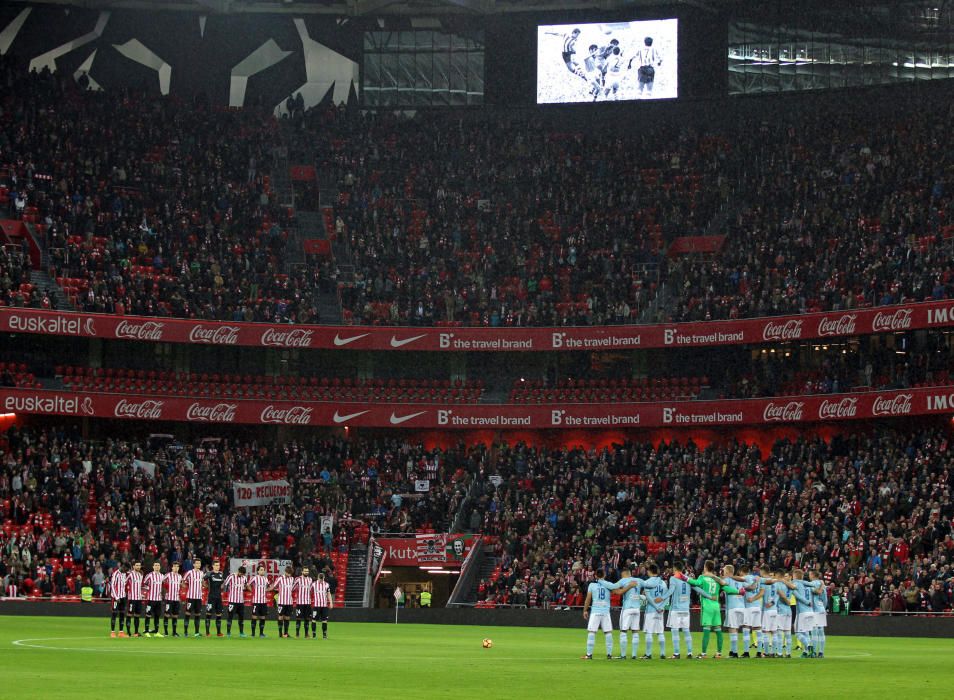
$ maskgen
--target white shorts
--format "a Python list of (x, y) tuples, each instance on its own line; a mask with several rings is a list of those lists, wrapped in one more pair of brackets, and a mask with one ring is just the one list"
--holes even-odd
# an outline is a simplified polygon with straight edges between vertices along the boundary
[(729, 629), (738, 629), (745, 625), (745, 608), (735, 608), (726, 610), (726, 627)]
[(801, 612), (797, 614), (796, 623), (796, 633), (810, 633), (814, 628), (814, 614), (811, 612)]
[(764, 610), (762, 616), (762, 630), (766, 632), (774, 632), (777, 628), (777, 613), (773, 610)]
[(751, 607), (745, 608), (745, 612), (744, 619), (745, 619), (744, 626), (755, 628), (761, 627), (762, 608)]
[(817, 611), (813, 613), (815, 627), (819, 627), (823, 628), (827, 627), (827, 612), (817, 612)]
[(640, 629), (640, 618), (641, 610), (638, 608), (628, 608), (621, 611), (620, 618), (619, 629), (622, 631), (628, 631), (630, 630), (638, 632)]
[(644, 617), (644, 624), (643, 631), (647, 634), (664, 634), (663, 615), (662, 611), (653, 611), (647, 610)]
[(789, 614), (776, 614), (776, 631), (790, 633), (792, 625), (792, 616)]
[(676, 611), (670, 610), (668, 617), (668, 627), (671, 629), (690, 629), (690, 615), (688, 611)]
[(613, 628), (611, 615), (609, 612), (603, 613), (595, 613), (591, 612), (589, 617), (587, 629), (590, 632), (594, 632), (600, 629), (607, 633), (612, 632)]

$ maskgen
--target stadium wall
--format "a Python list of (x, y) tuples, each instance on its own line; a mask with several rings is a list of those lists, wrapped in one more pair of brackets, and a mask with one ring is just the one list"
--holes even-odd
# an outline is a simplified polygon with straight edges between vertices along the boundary
[[(404, 609), (399, 612), (399, 624), (451, 624), (455, 625), (583, 628), (580, 611), (553, 611), (522, 609), (435, 608), (431, 609)], [(828, 634), (838, 636), (856, 636), (954, 638), (954, 617), (856, 615), (848, 616), (828, 615)], [(0, 615), (31, 616), (99, 617), (107, 622), (111, 611), (107, 603), (84, 604), (6, 601), (0, 604)], [(394, 623), (394, 609), (375, 609), (343, 608), (333, 610), (331, 622)], [(692, 624), (697, 627), (697, 619)]]
[[(42, 5), (0, 5), (0, 31), (12, 27), (8, 50), (29, 60), (35, 68), (46, 66), (73, 77), (85, 70), (95, 87), (111, 90), (134, 86), (190, 99), (201, 96), (218, 105), (277, 105), (290, 94), (302, 90), (308, 106), (333, 98), (336, 102), (358, 96), (365, 30), (398, 31), (411, 28), (411, 17), (340, 18), (330, 15), (247, 13), (212, 13), (180, 11), (103, 10)], [(611, 12), (580, 11), (509, 13), (483, 17), (443, 15), (439, 19), (445, 32), (483, 31), (485, 39), (485, 104), (501, 107), (533, 107), (536, 102), (537, 24), (605, 22), (678, 17), (679, 21), (679, 100), (727, 96), (727, 16), (692, 8), (634, 8)], [(577, 115), (588, 123), (592, 118), (591, 105), (558, 107), (550, 113)], [(641, 118), (663, 117), (677, 103), (665, 101), (668, 105), (642, 105)], [(632, 116), (632, 103), (609, 106), (614, 111)], [(235, 93), (235, 80), (246, 85)]]

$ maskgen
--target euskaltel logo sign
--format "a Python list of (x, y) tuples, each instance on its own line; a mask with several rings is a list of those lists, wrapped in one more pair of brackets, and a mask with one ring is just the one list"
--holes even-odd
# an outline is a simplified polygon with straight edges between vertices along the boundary
[(803, 416), (804, 402), (792, 401), (784, 404), (776, 404), (773, 402), (768, 403), (763, 410), (763, 419), (766, 421), (800, 421)]
[(230, 423), (234, 421), (238, 404), (220, 403), (212, 405), (206, 405), (196, 402), (187, 407), (186, 419), (192, 421), (222, 423)]
[(116, 326), (115, 333), (115, 337), (123, 339), (157, 341), (161, 341), (163, 337), (163, 331), (165, 324), (161, 322), (149, 321), (141, 323), (133, 323), (123, 320)]
[(912, 404), (913, 394), (899, 394), (889, 397), (877, 396), (872, 405), (872, 416), (882, 416), (909, 415), (912, 409)]
[(155, 400), (147, 400), (140, 402), (132, 402), (122, 399), (116, 405), (114, 409), (114, 416), (124, 418), (149, 419), (161, 419), (164, 402)]
[(47, 316), (22, 315), (14, 313), (9, 316), (8, 324), (10, 332), (19, 332), (40, 333), (56, 335), (77, 335), (96, 336), (96, 331), (94, 320), (88, 317), (84, 319), (77, 315), (69, 316), (63, 315)]
[(823, 400), (819, 407), (818, 416), (821, 419), (848, 418), (856, 417), (858, 400), (857, 398), (845, 397), (837, 401)]
[(798, 339), (801, 338), (803, 321), (799, 320), (791, 319), (781, 323), (767, 322), (763, 329), (763, 340), (769, 341), (773, 340), (777, 341)]
[(79, 400), (78, 396), (58, 395), (37, 395), (13, 395), (5, 397), (3, 407), (5, 412), (16, 413), (28, 413), (67, 414), (74, 415), (79, 412)]
[(189, 336), (190, 341), (196, 343), (200, 343), (222, 345), (237, 345), (239, 337), (239, 328), (234, 326), (219, 326), (208, 328), (201, 325), (197, 325), (191, 328)]
[(314, 331), (302, 329), (293, 329), (282, 331), (270, 328), (263, 332), (260, 343), (264, 346), (294, 348), (309, 347), (311, 342)]
[(824, 317), (819, 321), (818, 328), (818, 336), (843, 336), (855, 334), (856, 328), (856, 324), (857, 314), (845, 314), (836, 318)]
[(890, 313), (878, 312), (874, 317), (872, 323), (872, 328), (873, 332), (906, 330), (911, 328), (912, 322), (913, 310), (909, 308), (903, 308)]
[(268, 404), (262, 411), (260, 415), (261, 422), (266, 423), (294, 425), (307, 425), (311, 422), (313, 407), (294, 406), (280, 409)]

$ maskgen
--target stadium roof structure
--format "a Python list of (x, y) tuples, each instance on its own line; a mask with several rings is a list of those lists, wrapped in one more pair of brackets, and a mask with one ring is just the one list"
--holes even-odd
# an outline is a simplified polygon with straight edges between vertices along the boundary
[(733, 17), (789, 24), (805, 22), (847, 28), (867, 27), (900, 36), (950, 35), (954, 26), (954, 0), (779, 0), (21, 0), (26, 4), (49, 4), (105, 10), (114, 9), (168, 10), (222, 13), (260, 13), (319, 14), (355, 17), (397, 15), (405, 16), (478, 15), (564, 11), (620, 12), (630, 9), (688, 9), (729, 14)]
[(939, 9), (950, 4), (950, 0), (846, 0), (834, 3), (829, 0), (686, 0), (22, 0), (31, 4), (50, 4), (99, 9), (133, 8), (155, 10), (185, 10), (240, 13), (273, 12), (328, 14), (359, 16), (371, 14), (426, 15), (472, 13), (484, 14), (570, 10), (614, 11), (650, 7), (659, 9), (689, 7), (715, 12), (726, 11), (744, 12), (805, 11), (835, 10), (856, 13), (882, 13), (904, 6), (928, 6)]
[(53, 4), (98, 9), (188, 10), (204, 12), (326, 14), (354, 16), (398, 14), (402, 15), (487, 14), (565, 10), (615, 11), (632, 7), (694, 7), (714, 11), (737, 4), (737, 0), (25, 0), (30, 4)]

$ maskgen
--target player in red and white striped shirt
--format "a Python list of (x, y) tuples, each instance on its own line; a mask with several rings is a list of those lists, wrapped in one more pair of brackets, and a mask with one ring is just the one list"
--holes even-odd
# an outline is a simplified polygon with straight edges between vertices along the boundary
[(224, 587), (228, 594), (227, 625), (227, 636), (231, 638), (231, 632), (233, 616), (237, 614), (239, 621), (239, 625), (240, 637), (245, 637), (244, 628), (244, 620), (245, 612), (244, 597), (247, 584), (246, 567), (240, 566), (237, 573), (230, 574), (225, 580)]
[(169, 634), (168, 626), (170, 618), (172, 619), (172, 637), (178, 637), (177, 628), (180, 605), (180, 596), (182, 584), (182, 577), (179, 572), (180, 566), (179, 562), (173, 562), (171, 566), (171, 571), (165, 575), (163, 582), (163, 590), (165, 601), (163, 626), (165, 635)]
[(115, 568), (111, 574), (109, 586), (112, 601), (111, 622), (111, 637), (117, 637), (115, 629), (117, 616), (119, 619), (119, 636), (123, 637), (127, 636), (124, 630), (125, 623), (127, 602), (126, 591), (126, 580), (128, 568), (128, 563)]
[(202, 568), (202, 563), (200, 559), (195, 559), (191, 570), (187, 572), (183, 578), (183, 584), (187, 586), (184, 628), (184, 632), (188, 637), (188, 617), (192, 615), (194, 623), (194, 636), (199, 638), (200, 618), (203, 607), (202, 603), (204, 574)]
[(289, 620), (294, 602), (293, 597), (294, 581), (293, 574), (293, 570), (291, 566), (287, 566), (282, 576), (278, 577), (269, 589), (277, 591), (276, 600), (278, 625), (280, 637), (288, 638)]
[(330, 590), (329, 584), (325, 580), (323, 573), (319, 573), (316, 580), (313, 585), (312, 631), (313, 637), (317, 639), (317, 622), (320, 621), (322, 626), (322, 638), (327, 640), (327, 626), (329, 615), (328, 610), (333, 607), (333, 596)]
[(142, 589), (143, 577), (141, 570), (141, 562), (137, 561), (133, 564), (132, 571), (128, 572), (126, 579), (126, 594), (128, 602), (128, 612), (126, 620), (126, 628), (127, 634), (131, 633), (131, 624), (130, 619), (134, 619), (134, 631), (133, 636), (139, 637), (140, 619), (143, 613), (143, 593)]
[(259, 629), (259, 636), (265, 637), (264, 631), (267, 614), (267, 595), (269, 588), (268, 580), (265, 574), (265, 566), (259, 565), (257, 569), (257, 574), (249, 578), (248, 587), (252, 592), (252, 637), (255, 637), (256, 621), (258, 621)]
[[(161, 572), (161, 565), (158, 561), (153, 563), (152, 571), (144, 577), (144, 588), (146, 592), (146, 609), (145, 636), (148, 637), (152, 634), (158, 636), (162, 636), (159, 632), (159, 622), (162, 606), (162, 593), (164, 575)], [(151, 634), (149, 628), (149, 619), (151, 615), (153, 622), (153, 629)]]
[(310, 571), (308, 567), (302, 567), (300, 576), (295, 579), (294, 588), (296, 603), (295, 616), (296, 614), (296, 639), (300, 636), (301, 627), (303, 620), (305, 625), (305, 638), (309, 638), (309, 625), (311, 617), (312, 586), (313, 582), (310, 576)]

